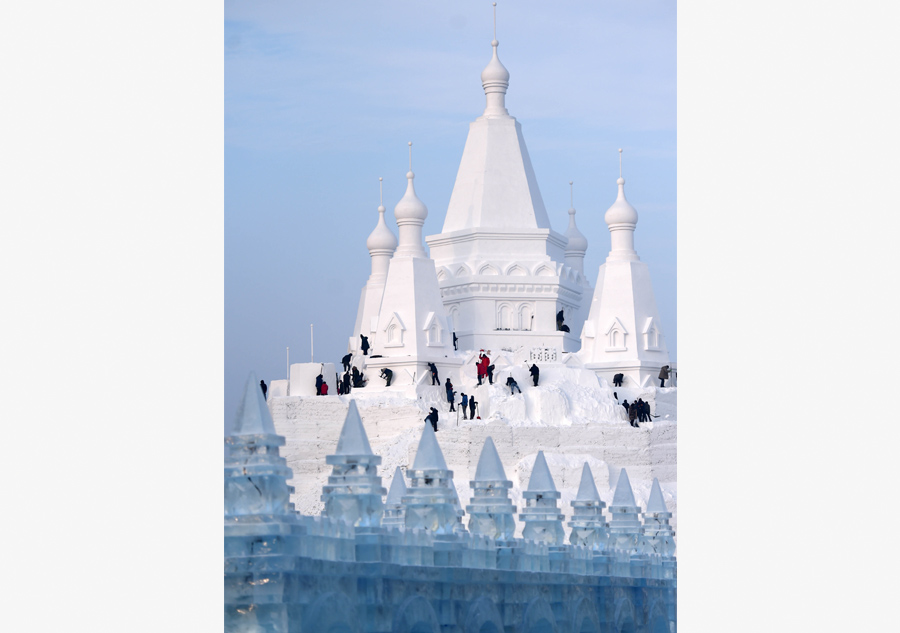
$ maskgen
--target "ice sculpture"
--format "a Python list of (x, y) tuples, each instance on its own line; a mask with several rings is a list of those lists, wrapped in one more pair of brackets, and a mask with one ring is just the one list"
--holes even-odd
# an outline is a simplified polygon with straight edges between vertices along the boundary
[(606, 549), (609, 536), (608, 526), (603, 513), (604, 503), (600, 498), (589, 465), (585, 462), (583, 467), (580, 485), (575, 498), (571, 503), (573, 510), (572, 520), (567, 523), (571, 529), (569, 540), (571, 544), (584, 546), (596, 551), (602, 551)]
[(382, 521), (382, 526), (393, 528), (405, 526), (405, 509), (402, 503), (402, 498), (407, 492), (403, 473), (399, 465), (395, 470), (389, 491), (385, 503)]
[(522, 494), (527, 505), (518, 516), (525, 524), (522, 538), (544, 542), (552, 546), (563, 544), (564, 534), (562, 524), (563, 517), (557, 506), (557, 501), (561, 495), (556, 489), (545, 458), (543, 451), (539, 451), (535, 460), (528, 486)]
[(436, 535), (452, 535), (456, 527), (459, 508), (452, 480), (453, 472), (448, 469), (434, 432), (430, 424), (425, 422), (413, 466), (406, 473), (410, 483), (401, 501), (405, 507), (405, 527), (410, 528), (422, 528)]
[(469, 515), (469, 532), (486, 536), (496, 539), (511, 539), (515, 530), (515, 515), (516, 509), (509, 497), (508, 492), (513, 483), (506, 478), (502, 463), (491, 436), (485, 440), (477, 466), (474, 480), (469, 485), (473, 490), (472, 503), (465, 508)]
[(666, 506), (658, 480), (654, 477), (646, 510), (643, 515), (643, 552), (650, 554), (658, 554), (664, 557), (672, 557), (675, 551), (674, 532), (669, 524), (669, 520), (672, 516)]
[(326, 456), (326, 462), (334, 468), (324, 488), (321, 498), (325, 505), (323, 515), (343, 520), (352, 525), (362, 527), (377, 527), (381, 525), (384, 504), (382, 500), (385, 490), (382, 486), (381, 478), (377, 474), (377, 467), (381, 462), (381, 457), (373, 454), (355, 402), (351, 400), (350, 405), (338, 442), (335, 454)]

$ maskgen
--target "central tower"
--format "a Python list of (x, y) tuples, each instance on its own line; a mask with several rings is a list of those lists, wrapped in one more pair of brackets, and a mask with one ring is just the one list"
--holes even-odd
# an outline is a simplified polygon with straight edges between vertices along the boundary
[[(425, 237), (437, 270), (442, 298), (462, 349), (531, 347), (571, 352), (578, 349), (581, 324), (576, 322), (586, 288), (591, 289), (582, 272), (564, 263), (568, 238), (551, 228), (518, 120), (508, 114), (505, 101), (510, 75), (499, 59), (495, 28), (492, 58), (480, 76), (487, 100), (483, 114), (471, 124), (441, 234)], [(557, 331), (556, 314), (563, 309), (570, 332)]]

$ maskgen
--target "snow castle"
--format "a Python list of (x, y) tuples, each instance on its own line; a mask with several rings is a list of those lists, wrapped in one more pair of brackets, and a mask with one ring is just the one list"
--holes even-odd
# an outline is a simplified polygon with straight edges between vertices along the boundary
[[(252, 378), (233, 433), (226, 439), (226, 630), (321, 631), (503, 631), (675, 631), (676, 387), (657, 388), (655, 378), (669, 360), (648, 270), (633, 247), (638, 214), (625, 198), (621, 173), (616, 200), (605, 216), (613, 245), (593, 288), (583, 269), (588, 240), (576, 226), (573, 203), (564, 234), (551, 228), (520, 125), (505, 106), (511, 75), (500, 61), (495, 33), (490, 61), (480, 76), (486, 107), (471, 124), (441, 233), (422, 236), (429, 209), (416, 193), (412, 143), (408, 143), (407, 191), (394, 207), (395, 235), (381, 199), (375, 228), (366, 242), (372, 261), (349, 338), (346, 359), (360, 380), (349, 392), (337, 396), (344, 368), (330, 363), (291, 364), (288, 380), (271, 380), (266, 403)], [(621, 403), (646, 401), (652, 417), (635, 429)], [(319, 374), (328, 385), (328, 395), (317, 397), (314, 383)], [(437, 433), (423, 419), (432, 407), (438, 412)], [(492, 371), (485, 377), (475, 368), (481, 357)], [(393, 473), (387, 495), (379, 472)], [(615, 374), (622, 374), (622, 387), (611, 388)], [(462, 394), (475, 403), (462, 412)]]
[(334, 471), (322, 492), (327, 512), (315, 517), (297, 514), (289, 500), (291, 472), (278, 450), (286, 442), (277, 432), (254, 374), (250, 375), (232, 431), (225, 439), (225, 632), (429, 633), (550, 633), (554, 632), (597, 633), (601, 631), (671, 633), (676, 630), (676, 560), (667, 544), (673, 535), (657, 484), (642, 523), (626, 473), (619, 477), (608, 528), (590, 470), (585, 463), (570, 543), (566, 546), (552, 474), (542, 453), (537, 457), (521, 519), (527, 523), (525, 539), (511, 538), (514, 508), (507, 497), (508, 481), (490, 437), (484, 442), (468, 511), (479, 516), (469, 532), (457, 520), (463, 513), (450, 482), (452, 477), (431, 426), (424, 424), (414, 463), (406, 472), (409, 488), (391, 482), (391, 512), (405, 514), (403, 524), (387, 514), (377, 467), (381, 459), (372, 453), (367, 435), (354, 404), (346, 416), (337, 445), (327, 459)]

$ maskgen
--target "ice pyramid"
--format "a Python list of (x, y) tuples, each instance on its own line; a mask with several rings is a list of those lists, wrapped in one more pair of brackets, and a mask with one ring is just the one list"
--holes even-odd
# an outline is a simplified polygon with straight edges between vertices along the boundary
[(639, 518), (640, 508), (636, 505), (633, 492), (626, 470), (622, 467), (612, 502), (609, 509), (611, 518), (609, 529), (611, 537), (610, 545), (621, 550), (635, 551), (640, 537), (642, 525)]
[(232, 430), (231, 435), (276, 435), (275, 427), (265, 399), (260, 388), (255, 372), (251, 372), (246, 383), (243, 397), (239, 406)]
[(674, 532), (669, 524), (672, 514), (668, 510), (657, 478), (654, 478), (644, 517), (642, 550), (646, 554), (659, 554), (665, 557), (672, 557), (675, 551)]
[(385, 490), (382, 486), (381, 478), (377, 474), (377, 467), (381, 462), (381, 457), (373, 454), (370, 446), (355, 402), (351, 401), (338, 442), (336, 453), (326, 456), (326, 463), (332, 465), (332, 473), (323, 489), (321, 499), (325, 504), (323, 515), (331, 518), (345, 520), (348, 524), (360, 527), (377, 527), (381, 525), (384, 504), (382, 500)]
[(403, 527), (404, 523), (404, 508), (402, 504), (402, 498), (407, 492), (404, 476), (400, 466), (396, 466), (394, 474), (385, 503), (382, 525), (386, 527)]
[(436, 535), (451, 535), (455, 533), (460, 509), (456, 492), (452, 482), (453, 472), (447, 469), (446, 463), (430, 423), (425, 422), (413, 466), (407, 473), (409, 485), (403, 499), (405, 510), (405, 527), (410, 528), (422, 528)]
[(515, 515), (516, 509), (509, 497), (508, 492), (513, 483), (506, 478), (502, 463), (492, 439), (489, 435), (485, 440), (478, 463), (474, 480), (468, 483), (473, 490), (472, 503), (465, 508), (469, 515), (469, 531), (496, 539), (511, 539), (515, 530)]
[(523, 531), (523, 538), (543, 542), (554, 546), (563, 544), (564, 534), (562, 523), (564, 516), (558, 511), (557, 502), (561, 495), (557, 491), (544, 456), (543, 451), (539, 451), (536, 457), (527, 489), (522, 494), (526, 504), (519, 516), (525, 524)]
[(571, 529), (569, 540), (571, 544), (585, 546), (597, 551), (602, 550), (606, 548), (609, 536), (607, 524), (602, 512), (605, 503), (601, 500), (595, 484), (592, 472), (586, 461), (583, 466), (580, 485), (575, 499), (571, 503), (573, 510), (573, 518), (567, 523)]

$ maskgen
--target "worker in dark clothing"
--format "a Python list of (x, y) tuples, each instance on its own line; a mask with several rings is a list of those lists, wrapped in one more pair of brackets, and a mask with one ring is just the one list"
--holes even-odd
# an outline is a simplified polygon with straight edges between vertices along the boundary
[(342, 381), (342, 390), (345, 395), (349, 394), (351, 390), (351, 376), (349, 371), (346, 371), (343, 376)]
[(452, 412), (456, 411), (454, 404), (455, 397), (455, 393), (453, 390), (453, 386), (448, 376), (446, 380), (445, 387), (447, 397), (450, 407), (449, 411)]
[(352, 375), (352, 384), (353, 388), (359, 388), (364, 387), (364, 380), (362, 375), (356, 366), (353, 366), (351, 371)]
[(361, 348), (363, 352), (364, 355), (367, 355), (370, 348), (369, 344), (368, 339), (367, 337), (361, 334), (360, 333), (361, 343)]
[(660, 380), (660, 388), (665, 388), (665, 382), (669, 377), (669, 365), (666, 365), (661, 368), (658, 377)]
[(469, 400), (469, 404), (470, 414), (469, 419), (475, 420), (475, 412), (477, 403), (474, 396), (470, 396)]
[(438, 371), (434, 363), (430, 362), (429, 361), (428, 366), (430, 370), (432, 379), (432, 385), (440, 384), (438, 375)]
[(614, 392), (614, 397), (618, 404), (618, 399), (617, 392)]
[(621, 404), (621, 406), (623, 406), (626, 412), (626, 415), (629, 410), (629, 404), (626, 398)]
[(386, 380), (386, 387), (390, 386), (393, 374), (392, 370), (388, 368), (383, 368), (381, 371), (380, 376)]
[(353, 354), (349, 353), (344, 356), (343, 356), (341, 361), (345, 372), (349, 370), (350, 368), (350, 364), (352, 357), (352, 355)]
[(540, 371), (536, 364), (532, 364), (528, 371), (531, 373), (533, 380), (534, 387), (538, 386), (539, 376)]
[(562, 327), (564, 323), (564, 310), (561, 309), (557, 314), (556, 316), (556, 320), (557, 330), (562, 330)]
[(614, 375), (614, 379), (613, 384), (617, 387), (621, 387), (623, 382), (624, 376), (622, 373), (618, 373)]
[(464, 420), (468, 419), (467, 416), (467, 410), (469, 401), (469, 397), (465, 393), (461, 393), (461, 408), (463, 415)]
[(454, 345), (454, 350), (458, 350), (458, 340), (457, 336), (455, 332), (454, 331), (452, 335), (453, 347)]
[(493, 373), (495, 366), (491, 364), (487, 366), (487, 374), (488, 380), (491, 385), (493, 384)]
[(260, 382), (260, 387), (264, 397), (264, 399), (267, 399), (267, 387), (263, 379)]
[(514, 378), (510, 375), (506, 380), (506, 384), (510, 389), (512, 395), (515, 393), (514, 390), (518, 389), (521, 394), (521, 390)]
[(426, 417), (425, 421), (431, 423), (434, 431), (437, 432), (438, 430), (437, 426), (438, 418), (438, 411), (433, 407), (431, 407), (430, 412)]
[(321, 373), (316, 377), (315, 385), (316, 387), (316, 395), (322, 395), (321, 392), (321, 388), (324, 381), (323, 376)]

